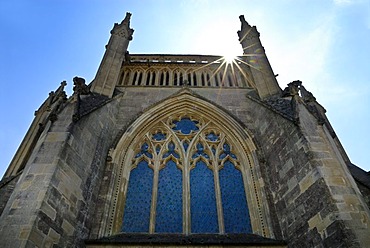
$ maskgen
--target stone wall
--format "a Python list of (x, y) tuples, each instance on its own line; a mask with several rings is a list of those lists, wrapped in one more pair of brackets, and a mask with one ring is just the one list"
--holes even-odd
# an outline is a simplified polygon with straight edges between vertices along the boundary
[(70, 247), (73, 245), (79, 245), (80, 240), (87, 237), (90, 231), (94, 212), (97, 199), (98, 189), (102, 180), (102, 174), (106, 158), (108, 152), (115, 128), (115, 116), (117, 112), (117, 102), (112, 102), (105, 105), (91, 114), (82, 118), (70, 128), (70, 137), (63, 150), (60, 156), (58, 167), (51, 182), (50, 188), (43, 204), (47, 209), (56, 214), (50, 215), (46, 212), (41, 212), (40, 217), (37, 221), (46, 225), (56, 227), (61, 237), (58, 243), (61, 247)]
[[(271, 200), (269, 205), (274, 206), (278, 201), (272, 197), (278, 192), (288, 198), (290, 195), (299, 194), (293, 188), (294, 183), (298, 183), (295, 177), (288, 185), (284, 182), (296, 172), (293, 168), (293, 159), (308, 161), (300, 143), (302, 138), (299, 134), (297, 127), (292, 121), (284, 118), (279, 114), (266, 107), (262, 107), (260, 102), (253, 101), (246, 96), (251, 90), (231, 89), (214, 89), (198, 88), (193, 91), (202, 97), (219, 105), (227, 112), (246, 126), (252, 133), (259, 148), (261, 158), (267, 154), (266, 158), (261, 159), (260, 163), (262, 164), (264, 159), (271, 161), (272, 165), (266, 163), (262, 176), (265, 177), (265, 189), (269, 192), (266, 197)], [(119, 114), (117, 118), (117, 125), (122, 127), (121, 135), (132, 121), (136, 119), (144, 110), (153, 104), (175, 93), (178, 89), (168, 89), (164, 90), (159, 88), (154, 89), (133, 87), (134, 88), (126, 88), (123, 96), (121, 96), (119, 113), (127, 113), (127, 115)], [(272, 230), (274, 230), (273, 236), (277, 238), (284, 238), (294, 233), (283, 235), (280, 230), (281, 222), (287, 222), (285, 216), (289, 213), (296, 212), (293, 206), (289, 209), (283, 209), (282, 202), (280, 202), (280, 208), (271, 207), (270, 211)], [(101, 199), (106, 199), (110, 188), (112, 177), (112, 165), (108, 163), (106, 174), (104, 178), (99, 199), (100, 208), (99, 217), (104, 218), (104, 209), (106, 202)], [(95, 239), (98, 234), (99, 226), (101, 219), (97, 217), (95, 225), (95, 230), (90, 237)], [(280, 170), (280, 180), (270, 182), (269, 178), (279, 172)], [(306, 170), (300, 170), (300, 179), (305, 176)], [(292, 216), (290, 218), (298, 219), (300, 213), (296, 213), (296, 217)], [(296, 227), (303, 223), (295, 222)], [(300, 152), (301, 157), (293, 154)], [(278, 216), (276, 211), (282, 211)], [(292, 232), (295, 226), (291, 226)], [(296, 150), (291, 149), (296, 146)]]
[[(288, 240), (292, 246), (304, 243), (307, 247), (318, 246), (323, 242), (334, 248), (336, 243), (358, 246), (357, 239), (361, 237), (361, 232), (366, 231), (365, 225), (354, 225), (340, 217), (335, 217), (336, 214), (342, 215), (343, 207), (347, 204), (348, 200), (339, 204), (334, 195), (346, 194), (350, 197), (360, 197), (353, 189), (354, 185), (350, 183), (351, 177), (342, 166), (338, 157), (330, 143), (328, 135), (324, 135), (322, 129), (315, 118), (302, 105), (300, 111), (300, 123), (296, 122), (261, 102), (246, 96), (251, 92), (246, 89), (225, 89), (195, 88), (194, 92), (220, 106), (232, 116), (245, 125), (254, 138), (259, 150), (261, 177), (265, 185), (266, 197), (269, 202), (271, 223), (275, 238)], [(126, 101), (132, 106), (140, 106), (144, 109), (154, 102), (144, 90), (127, 88), (127, 94), (131, 99)], [(346, 181), (347, 185), (338, 185), (335, 178)], [(166, 95), (154, 94), (157, 100)], [(362, 220), (367, 224), (366, 210)], [(359, 200), (354, 208), (361, 209)], [(355, 229), (362, 229), (357, 234), (353, 233)], [(328, 169), (336, 172), (326, 174)], [(125, 109), (126, 105), (122, 102), (121, 108)], [(355, 215), (351, 216), (352, 222), (356, 219)], [(135, 111), (130, 111), (134, 116)]]
[(80, 246), (82, 239), (87, 238), (91, 228), (92, 214), (95, 210), (95, 204), (105, 162), (105, 158), (113, 138), (113, 130), (115, 130), (115, 117), (117, 109), (117, 101), (109, 103), (75, 123), (71, 122), (74, 109), (74, 103), (70, 103), (58, 117), (57, 121), (49, 125), (40, 139), (4, 211), (6, 213), (1, 217), (0, 232), (2, 244), (8, 247), (38, 246), (49, 247), (55, 244), (64, 247)]
[(361, 192), (368, 207), (370, 208), (370, 188), (369, 188), (363, 184), (359, 182), (357, 182), (357, 184)]
[[(42, 206), (46, 195), (49, 190), (51, 180), (54, 175), (59, 159), (59, 155), (69, 135), (67, 131), (70, 121), (61, 116), (56, 125), (60, 127), (53, 130), (53, 125), (49, 122), (41, 135), (39, 140), (35, 146), (32, 153), (14, 190), (7, 203), (3, 213), (0, 218), (0, 236), (2, 243), (5, 247), (22, 247), (33, 244), (41, 245), (45, 242), (45, 246), (48, 241), (44, 240), (46, 236), (47, 228), (41, 225), (38, 227), (34, 224), (39, 213)], [(61, 235), (52, 229), (47, 235), (53, 239)], [(73, 108), (65, 108), (65, 117), (72, 116)], [(48, 213), (55, 215), (55, 210), (50, 210)]]
[[(120, 92), (110, 101), (86, 115), (76, 122), (72, 121), (74, 102), (69, 103), (54, 123), (49, 123), (36, 146), (5, 208), (0, 220), (0, 232), (2, 244), (9, 247), (40, 246), (79, 247), (86, 238), (93, 239), (99, 237), (99, 231), (106, 225), (104, 221), (115, 175), (113, 165), (109, 160), (109, 149), (113, 147), (132, 122), (149, 108), (179, 91), (181, 88), (119, 87)], [(357, 239), (368, 229), (364, 228), (368, 220), (365, 209), (361, 209), (358, 187), (353, 185), (354, 180), (340, 163), (324, 129), (315, 122), (315, 118), (300, 108), (300, 119), (298, 123), (267, 104), (248, 96), (252, 92), (247, 89), (237, 89), (193, 88), (195, 93), (215, 104), (228, 113), (242, 125), (249, 133), (257, 147), (259, 180), (263, 186), (264, 195), (269, 211), (270, 222), (268, 224), (273, 232), (272, 236), (277, 239), (287, 240), (290, 247), (301, 246), (312, 247), (319, 246), (323, 243), (328, 247), (336, 247), (338, 243), (350, 246), (359, 246)], [(346, 210), (351, 201), (355, 210)], [(338, 198), (344, 194), (343, 200)]]
[(0, 181), (0, 217), (11, 195), (12, 194), (17, 183), (21, 173), (18, 174), (18, 175), (5, 178), (4, 179)]

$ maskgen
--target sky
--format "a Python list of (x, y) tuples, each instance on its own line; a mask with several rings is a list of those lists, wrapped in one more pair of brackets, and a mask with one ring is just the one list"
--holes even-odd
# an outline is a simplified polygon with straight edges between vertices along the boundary
[(244, 15), (247, 22), (257, 28), (268, 58), (281, 88), (285, 88), (288, 83), (295, 80), (301, 80), (306, 89), (312, 92), (319, 103), (325, 107), (329, 120), (352, 162), (367, 171), (370, 171), (370, 132), (368, 128), (370, 120), (370, 0), (174, 0), (120, 0), (1, 0), (0, 5), (0, 106), (1, 110), (0, 133), (0, 177), (3, 175), (34, 117), (34, 113), (47, 97), (49, 92), (57, 89), (61, 81), (66, 80), (68, 84), (66, 88), (67, 94), (71, 96), (73, 84), (72, 77), (79, 76), (85, 78), (88, 83), (94, 78), (102, 58), (114, 23), (121, 22), (127, 11), (132, 13), (131, 26), (135, 31), (129, 46), (130, 53), (174, 54), (242, 55), (242, 48), (238, 41), (237, 32), (240, 28), (239, 15)]

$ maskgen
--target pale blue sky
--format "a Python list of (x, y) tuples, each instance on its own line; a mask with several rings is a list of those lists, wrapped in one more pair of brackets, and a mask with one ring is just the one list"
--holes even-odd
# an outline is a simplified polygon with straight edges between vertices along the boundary
[(243, 14), (249, 23), (257, 26), (269, 60), (282, 88), (288, 83), (294, 80), (301, 80), (306, 88), (314, 94), (319, 102), (326, 108), (329, 119), (353, 163), (369, 171), (370, 167), (370, 133), (367, 128), (370, 117), (370, 0), (252, 0), (230, 0), (226, 1), (208, 0), (163, 0), (139, 1), (87, 0), (83, 1), (69, 0), (2, 0), (0, 4), (0, 83), (1, 128), (0, 137), (0, 176), (3, 174), (32, 121), (34, 112), (46, 98), (49, 92), (56, 89), (63, 80), (67, 81), (67, 92), (70, 96), (72, 89), (72, 78), (77, 75), (83, 77), (89, 82), (93, 79), (102, 57), (114, 23), (121, 22), (127, 11), (132, 12), (131, 27), (135, 29), (133, 41), (129, 45), (129, 53), (165, 53), (222, 55), (231, 51), (238, 54), (243, 53), (236, 33), (240, 28), (239, 15)]

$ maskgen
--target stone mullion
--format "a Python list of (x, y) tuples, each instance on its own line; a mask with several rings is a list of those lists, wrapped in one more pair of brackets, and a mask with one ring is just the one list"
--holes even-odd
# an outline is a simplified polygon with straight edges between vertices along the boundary
[(213, 159), (214, 163), (213, 167), (214, 177), (215, 190), (216, 202), (218, 219), (219, 231), (221, 234), (225, 233), (224, 225), (223, 212), (222, 203), (222, 199), (220, 185), (219, 180), (218, 165), (218, 161), (217, 159)]
[(220, 186), (219, 179), (219, 169), (218, 162), (219, 151), (220, 150), (216, 149), (216, 154), (213, 154), (211, 147), (207, 142), (205, 142), (209, 151), (210, 151), (210, 161), (212, 161), (211, 165), (212, 171), (213, 169), (214, 180), (214, 184), (217, 212), (218, 219), (219, 233), (223, 234), (224, 232), (225, 234), (224, 225), (223, 212), (222, 203), (222, 199)]
[(146, 85), (147, 81), (147, 77), (150, 77), (150, 72), (148, 70), (144, 70), (142, 76), (141, 84), (139, 85), (144, 86), (148, 86)]
[(157, 86), (159, 86), (160, 76), (162, 72), (162, 70), (158, 69), (160, 70), (156, 69), (155, 72), (155, 81), (154, 85)]
[(119, 80), (121, 81), (118, 81), (118, 85), (122, 86), (125, 85), (125, 80), (126, 82), (127, 77), (131, 75), (130, 74), (128, 75), (128, 71), (123, 70), (121, 73), (120, 79)]
[(160, 158), (162, 154), (156, 154), (156, 150), (155, 146), (156, 145), (151, 142), (150, 143), (151, 138), (151, 134), (147, 132), (146, 137), (148, 138), (148, 142), (149, 142), (152, 149), (153, 158), (151, 162), (153, 163), (153, 177), (152, 198), (151, 203), (150, 216), (149, 233), (152, 234), (155, 232), (155, 227), (156, 209), (157, 203), (158, 189), (159, 173), (160, 165), (161, 161)]
[(201, 71), (198, 71), (194, 74), (196, 74), (197, 86), (199, 86), (197, 87), (202, 86), (201, 79)]
[(193, 137), (192, 141), (191, 141), (186, 153), (182, 146), (183, 154), (183, 186), (183, 232), (187, 235), (191, 233), (191, 212), (190, 208), (191, 204), (190, 199), (190, 183), (191, 157), (190, 152), (195, 143), (194, 141), (198, 138), (197, 137), (201, 131), (199, 131), (199, 133)]
[(236, 72), (233, 65), (234, 61), (231, 65), (231, 82), (230, 82), (232, 85), (232, 87), (237, 87), (239, 86), (237, 78)]
[[(134, 71), (130, 70), (128, 75), (125, 75), (124, 84), (124, 86), (134, 85), (132, 84), (134, 84), (133, 79), (134, 75)], [(125, 83), (126, 81), (127, 83), (126, 85)], [(129, 77), (128, 78), (128, 79), (125, 78)]]
[[(190, 175), (189, 177), (190, 169), (190, 165), (189, 163), (190, 161), (185, 150), (182, 145), (181, 141), (173, 131), (172, 129), (168, 127), (168, 130), (172, 133), (173, 137), (173, 142), (179, 147), (179, 151), (181, 155), (179, 159), (183, 158), (182, 171), (182, 195), (183, 203), (182, 201), (183, 211), (183, 233), (188, 234), (190, 234), (191, 229), (190, 214)], [(190, 146), (189, 144), (188, 151), (190, 151)]]
[(212, 87), (216, 87), (215, 76), (215, 74), (212, 70), (210, 73), (210, 86)]
[(151, 233), (151, 234), (155, 232), (155, 226), (156, 208), (157, 204), (158, 188), (160, 160), (159, 160), (157, 156), (154, 160), (154, 168), (153, 183), (152, 198), (151, 205), (150, 218), (149, 233)]
[(174, 86), (174, 76), (175, 74), (174, 69), (172, 69), (169, 74), (168, 85), (169, 86)]
[(184, 160), (183, 181), (183, 232), (187, 235), (191, 233), (191, 226), (190, 205), (190, 166), (190, 162), (187, 156), (185, 158), (184, 156)]
[(136, 86), (138, 85), (139, 72), (140, 71), (137, 70), (133, 71), (132, 78), (131, 82), (132, 81), (131, 85)]

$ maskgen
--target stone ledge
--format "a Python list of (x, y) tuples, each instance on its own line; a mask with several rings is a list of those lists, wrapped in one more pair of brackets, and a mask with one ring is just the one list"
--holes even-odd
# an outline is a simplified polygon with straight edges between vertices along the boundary
[(180, 234), (144, 234), (123, 233), (112, 236), (95, 239), (85, 240), (85, 245), (94, 245), (117, 244), (124, 244), (128, 245), (139, 244), (164, 245), (239, 245), (274, 246), (286, 246), (288, 242), (267, 238), (253, 234), (192, 234), (188, 235)]

